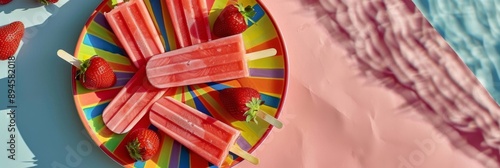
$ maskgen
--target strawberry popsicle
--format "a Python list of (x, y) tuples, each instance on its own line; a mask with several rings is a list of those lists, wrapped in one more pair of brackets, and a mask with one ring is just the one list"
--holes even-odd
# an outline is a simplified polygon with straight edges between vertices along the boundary
[(166, 0), (166, 2), (172, 22), (174, 26), (174, 30), (179, 44), (179, 48), (185, 47), (196, 44), (206, 42), (211, 40), (211, 34), (209, 22), (208, 17), (208, 9), (207, 4), (205, 0)]
[(104, 110), (102, 116), (104, 122), (108, 129), (117, 134), (122, 134), (130, 131), (139, 121), (146, 113), (154, 102), (160, 98), (165, 93), (166, 89), (158, 89), (152, 86), (147, 80), (145, 72), (145, 68), (144, 67), (137, 71), (136, 73), (124, 87), (120, 91), (117, 95)]
[(156, 29), (144, 3), (143, 0), (130, 0), (130, 1), (122, 3), (117, 6), (109, 12), (104, 14), (109, 24), (134, 65), (138, 68), (146, 64), (148, 58), (154, 55), (166, 52), (160, 39), (160, 34)]
[(257, 52), (247, 55), (241, 34), (231, 36), (222, 38), (203, 43), (198, 44), (157, 55), (151, 58), (146, 65), (147, 76), (152, 85), (158, 88), (165, 88), (179, 86), (183, 86), (202, 83), (229, 80), (247, 77), (249, 76), (249, 70), (247, 65), (247, 61), (253, 59), (259, 59), (264, 57), (273, 56), (277, 53), (275, 49), (270, 49)]
[(235, 144), (236, 140), (240, 134), (240, 132), (234, 128), (193, 108), (178, 101), (170, 97), (167, 97), (160, 99), (152, 105), (150, 112), (150, 120), (153, 125), (192, 151), (196, 153), (211, 163), (220, 167), (230, 151), (254, 164), (258, 164), (258, 159), (248, 153), (240, 148)]

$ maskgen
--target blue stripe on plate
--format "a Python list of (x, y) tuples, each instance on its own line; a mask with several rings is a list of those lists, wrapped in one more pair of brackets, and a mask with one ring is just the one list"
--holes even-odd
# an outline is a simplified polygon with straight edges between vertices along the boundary
[(278, 108), (280, 101), (280, 99), (275, 97), (264, 94), (261, 94), (261, 99), (265, 101), (265, 105), (275, 108)]
[[(257, 23), (265, 14), (264, 10), (262, 8), (259, 4), (257, 4), (253, 6), (253, 8), (256, 13), (251, 19), (255, 22)], [(251, 25), (255, 24), (250, 21), (248, 21), (248, 27), (253, 26)]]
[(123, 56), (126, 56), (124, 50), (111, 43), (108, 42), (96, 36), (90, 34), (86, 34), (83, 41), (84, 44), (92, 47), (107, 51), (113, 53), (119, 54)]
[(96, 106), (85, 108), (83, 110), (85, 115), (88, 121), (89, 120), (90, 120), (102, 114), (103, 110), (106, 108), (109, 103), (104, 103)]

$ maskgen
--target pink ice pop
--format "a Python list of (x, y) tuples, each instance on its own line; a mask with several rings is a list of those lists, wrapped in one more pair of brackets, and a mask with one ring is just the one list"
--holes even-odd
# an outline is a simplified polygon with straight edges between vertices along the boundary
[(180, 48), (185, 47), (196, 44), (206, 42), (211, 40), (211, 34), (208, 17), (208, 9), (207, 4), (205, 0), (166, 0), (167, 5), (178, 42)]
[(183, 48), (155, 56), (146, 65), (147, 76), (152, 85), (158, 88), (166, 88), (170, 87), (195, 84), (218, 81), (247, 77), (249, 76), (249, 71), (247, 67), (247, 63), (245, 57), (245, 48), (243, 43), (241, 34), (236, 35), (207, 42)]
[(229, 80), (247, 77), (249, 76), (249, 69), (247, 63), (248, 60), (259, 59), (264, 57), (273, 56), (277, 53), (274, 48), (248, 54), (246, 52), (241, 33), (234, 35), (190, 46), (154, 56), (148, 62), (146, 66), (147, 76), (152, 85), (158, 88), (164, 88), (196, 84)]
[(153, 125), (192, 151), (196, 153), (211, 163), (220, 167), (223, 163), (230, 151), (257, 165), (259, 160), (240, 148), (235, 144), (236, 140), (240, 134), (240, 132), (234, 128), (193, 108), (173, 99), (169, 97), (160, 99), (152, 105), (150, 112), (150, 120)]
[(154, 102), (160, 98), (165, 93), (166, 89), (158, 89), (152, 86), (147, 80), (145, 72), (145, 68), (144, 67), (140, 69), (120, 91), (117, 95), (103, 111), (102, 118), (107, 128), (113, 132), (118, 134), (122, 134), (130, 131), (139, 121), (146, 113)]
[(146, 64), (147, 59), (151, 56), (166, 52), (160, 39), (160, 34), (156, 29), (145, 5), (143, 0), (130, 0), (130, 1), (122, 3), (117, 6), (109, 12), (104, 14), (113, 31), (130, 58), (134, 65), (138, 68)]

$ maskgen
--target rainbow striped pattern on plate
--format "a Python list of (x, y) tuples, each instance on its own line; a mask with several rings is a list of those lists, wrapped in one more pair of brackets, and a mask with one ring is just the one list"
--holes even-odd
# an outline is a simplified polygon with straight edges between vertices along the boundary
[[(79, 81), (73, 80), (72, 84), (75, 102), (80, 118), (93, 140), (103, 151), (117, 162), (125, 167), (149, 168), (154, 167), (215, 167), (161, 132), (161, 151), (153, 158), (145, 162), (137, 162), (131, 161), (124, 146), (126, 134), (114, 134), (104, 125), (101, 115), (104, 109), (133, 75), (137, 69), (133, 66), (104, 17), (103, 13), (112, 10), (110, 1), (104, 0), (91, 16), (83, 29), (75, 50), (75, 56), (80, 59), (86, 59), (94, 55), (99, 55), (109, 62), (118, 78), (115, 86), (107, 89), (92, 91), (84, 88)], [(241, 136), (236, 143), (243, 149), (252, 152), (265, 139), (271, 128), (266, 122), (262, 121), (257, 124), (237, 121), (224, 111), (220, 105), (217, 91), (225, 88), (245, 86), (254, 88), (260, 92), (265, 103), (261, 109), (278, 118), (287, 84), (286, 49), (272, 19), (261, 4), (254, 0), (239, 0), (244, 5), (252, 5), (257, 13), (254, 17), (255, 24), (250, 23), (249, 27), (243, 34), (245, 45), (248, 53), (274, 47), (279, 53), (275, 56), (249, 62), (251, 77), (242, 79), (172, 88), (167, 91), (164, 96), (169, 96), (181, 101), (190, 106), (231, 125), (243, 132)], [(162, 35), (161, 39), (167, 52), (176, 49), (176, 42), (167, 8), (163, 0), (144, 0), (147, 6), (157, 29)], [(207, 4), (210, 10), (210, 23), (213, 24), (219, 13), (231, 1), (225, 0), (207, 0)], [(147, 114), (134, 128), (147, 128), (157, 131), (155, 127), (150, 124)], [(226, 160), (229, 167), (242, 161), (231, 153)], [(73, 77), (77, 71), (73, 68)]]

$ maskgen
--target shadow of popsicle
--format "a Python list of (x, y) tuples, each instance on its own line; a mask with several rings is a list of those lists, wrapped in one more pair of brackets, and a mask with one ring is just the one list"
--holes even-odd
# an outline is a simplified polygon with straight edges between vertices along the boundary
[[(373, 82), (377, 82), (408, 100), (407, 104), (401, 107), (402, 111), (407, 108), (415, 108), (427, 121), (448, 138), (452, 145), (458, 150), (487, 167), (499, 167), (498, 141), (496, 137), (492, 137), (491, 133), (497, 131), (484, 128), (490, 126), (495, 129), (499, 125), (495, 121), (479, 124), (478, 115), (484, 115), (494, 118), (491, 114), (496, 112), (489, 109), (498, 110), (498, 105), (493, 108), (485, 109), (479, 101), (472, 98), (472, 94), (488, 94), (472, 74), (449, 46), (438, 46), (433, 44), (438, 43), (443, 44), (442, 39), (421, 14), (412, 1), (408, 0), (395, 1), (391, 2), (382, 0), (363, 3), (359, 1), (348, 3), (337, 1), (301, 0), (302, 4), (310, 7), (320, 22), (331, 34), (331, 38), (343, 46), (348, 53), (348, 59), (355, 62), (354, 66), (360, 75), (367, 77)], [(469, 85), (465, 87), (458, 80), (467, 81)], [(461, 75), (461, 79), (455, 79), (452, 73)], [(375, 18), (374, 16), (382, 16), (383, 13), (386, 19)], [(495, 102), (488, 95), (488, 102)], [(414, 28), (408, 24), (419, 25)], [(453, 90), (451, 99), (449, 90)], [(401, 29), (405, 29), (406, 33), (402, 33)], [(479, 113), (471, 116), (470, 113)], [(448, 63), (442, 63), (445, 59)]]

